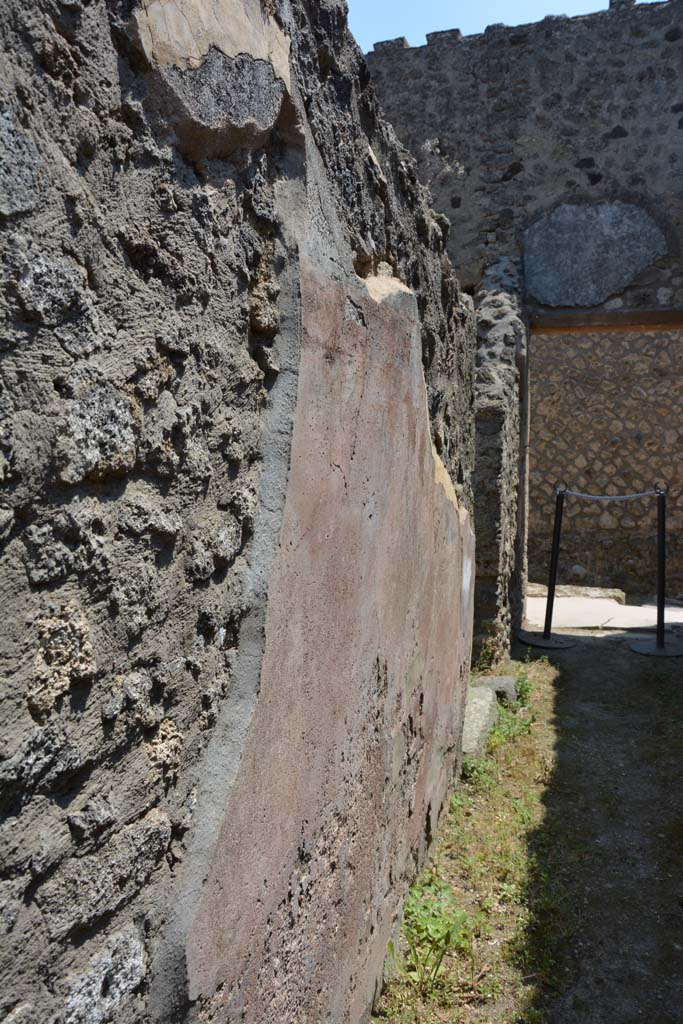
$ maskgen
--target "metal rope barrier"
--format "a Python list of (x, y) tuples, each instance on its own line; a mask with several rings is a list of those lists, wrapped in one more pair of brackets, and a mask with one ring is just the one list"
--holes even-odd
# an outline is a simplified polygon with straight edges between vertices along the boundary
[(551, 635), (554, 604), (557, 581), (564, 503), (566, 495), (588, 500), (606, 502), (632, 500), (651, 497), (657, 497), (657, 622), (655, 644), (649, 641), (632, 643), (631, 649), (642, 654), (669, 657), (683, 656), (683, 647), (665, 643), (665, 590), (666, 568), (666, 501), (668, 487), (656, 485), (652, 490), (624, 495), (594, 495), (571, 490), (560, 484), (556, 488), (556, 504), (550, 565), (545, 621), (542, 637), (534, 638), (530, 633), (519, 637), (525, 642), (539, 647), (558, 648), (572, 646), (571, 641)]
[(563, 489), (564, 494), (594, 501), (624, 501), (656, 496), (661, 492), (656, 490), (623, 495), (594, 495), (567, 489)]

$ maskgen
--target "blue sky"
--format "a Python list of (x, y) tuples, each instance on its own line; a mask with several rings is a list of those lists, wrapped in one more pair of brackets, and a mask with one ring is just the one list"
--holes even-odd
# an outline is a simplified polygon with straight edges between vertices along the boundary
[(513, 25), (537, 21), (550, 14), (565, 14), (571, 16), (608, 8), (608, 0), (484, 0), (348, 0), (350, 27), (364, 52), (371, 49), (374, 42), (403, 36), (414, 46), (424, 44), (426, 32), (458, 28), (465, 34), (481, 33), (489, 24), (502, 23)]

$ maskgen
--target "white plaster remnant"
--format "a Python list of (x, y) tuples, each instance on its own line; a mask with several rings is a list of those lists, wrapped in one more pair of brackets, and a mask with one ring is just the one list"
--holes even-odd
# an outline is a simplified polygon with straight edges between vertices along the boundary
[(463, 557), (463, 564), (462, 587), (462, 598), (464, 607), (469, 607), (471, 599), (471, 591), (473, 576), (473, 565), (471, 557)]
[(386, 298), (394, 294), (405, 293), (403, 294), (415, 295), (409, 288), (397, 279), (385, 273), (381, 273), (364, 279), (368, 292), (373, 301), (379, 304)]
[(245, 54), (271, 63), (278, 77), (282, 79), (289, 90), (291, 86), (289, 62), (290, 40), (274, 20), (265, 13), (259, 0), (144, 0), (134, 16), (147, 58), (159, 65), (173, 65), (182, 69), (197, 68), (203, 63), (212, 46), (229, 57)]

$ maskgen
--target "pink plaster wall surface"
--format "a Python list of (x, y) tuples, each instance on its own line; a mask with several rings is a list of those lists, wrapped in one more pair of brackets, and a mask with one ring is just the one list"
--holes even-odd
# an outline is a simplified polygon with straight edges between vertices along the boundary
[(201, 1006), (200, 1020), (290, 1024), (357, 1023), (368, 1010), (405, 892), (425, 851), (426, 833), (435, 825), (458, 751), (471, 640), (473, 537), (466, 513), (458, 508), (452, 485), (431, 445), (415, 297), (392, 278), (356, 279), (349, 289), (309, 265), (302, 278), (304, 340), (287, 495), (279, 551), (270, 584), (259, 698), (186, 945), (189, 996)]

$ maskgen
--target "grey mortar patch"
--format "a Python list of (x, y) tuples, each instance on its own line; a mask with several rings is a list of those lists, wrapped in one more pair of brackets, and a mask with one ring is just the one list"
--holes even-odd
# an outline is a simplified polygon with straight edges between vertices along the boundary
[(231, 59), (213, 46), (203, 63), (197, 69), (159, 68), (158, 72), (168, 91), (165, 105), (167, 119), (174, 129), (181, 148), (192, 153), (193, 157), (224, 157), (241, 148), (255, 148), (265, 144), (280, 115), (286, 91), (284, 83), (276, 76), (271, 63), (243, 54)]
[(119, 909), (135, 895), (146, 882), (162, 860), (171, 841), (171, 826), (168, 816), (154, 808), (145, 818), (122, 829), (100, 852), (67, 861), (38, 892), (36, 901), (41, 911), (47, 932), (51, 939), (63, 937), (78, 926), (89, 925)]

